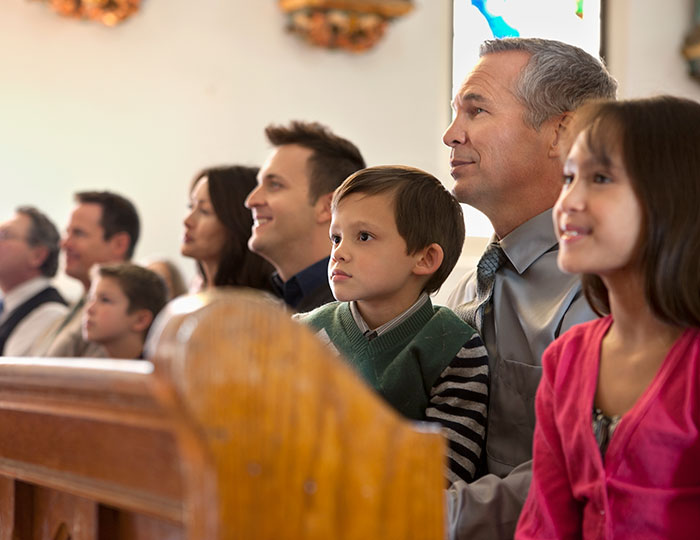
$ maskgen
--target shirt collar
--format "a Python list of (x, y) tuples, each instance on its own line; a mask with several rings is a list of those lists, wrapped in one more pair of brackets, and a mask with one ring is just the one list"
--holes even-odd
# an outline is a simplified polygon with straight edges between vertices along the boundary
[(499, 241), (500, 245), (509, 260), (520, 275), (546, 252), (558, 249), (558, 243), (554, 231), (551, 208), (523, 223)]
[(355, 301), (350, 302), (350, 309), (354, 320), (360, 330), (367, 339), (369, 341), (385, 333), (398, 326), (404, 321), (410, 317), (420, 309), (429, 299), (428, 293), (423, 292), (415, 303), (405, 311), (393, 319), (383, 324), (374, 330), (370, 329), (360, 313)]
[(274, 272), (272, 276), (272, 283), (276, 293), (284, 300), (286, 304), (294, 308), (299, 304), (304, 297), (315, 289), (322, 283), (328, 279), (327, 273), (329, 257), (326, 257), (297, 273), (285, 282), (280, 278), (278, 273)]
[(26, 281), (14, 288), (3, 296), (4, 308), (3, 314), (6, 314), (10, 312), (30, 298), (50, 285), (50, 281), (47, 277), (39, 276), (30, 279)]

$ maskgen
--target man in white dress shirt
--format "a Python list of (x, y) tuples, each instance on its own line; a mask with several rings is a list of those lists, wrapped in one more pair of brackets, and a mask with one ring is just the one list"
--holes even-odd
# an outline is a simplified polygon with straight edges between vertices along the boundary
[(55, 226), (43, 213), (32, 207), (25, 206), (17, 208), (12, 218), (0, 224), (0, 288), (3, 294), (0, 316), (0, 356), (27, 356), (34, 341), (57, 321), (65, 316), (68, 310), (67, 304), (58, 291), (51, 286), (50, 280), (57, 272), (60, 236)]

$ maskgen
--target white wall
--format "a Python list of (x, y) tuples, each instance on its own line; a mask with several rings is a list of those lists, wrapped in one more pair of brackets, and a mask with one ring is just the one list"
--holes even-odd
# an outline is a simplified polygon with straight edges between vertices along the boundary
[[(220, 163), (260, 164), (268, 151), (261, 129), (269, 122), (285, 122), (294, 118), (322, 121), (358, 144), (370, 165), (400, 163), (422, 167), (450, 184), (447, 152), (440, 137), (450, 118), (452, 0), (416, 0), (416, 11), (392, 25), (386, 38), (376, 49), (360, 56), (311, 48), (283, 30), (285, 21), (274, 0), (144, 0), (141, 13), (116, 28), (60, 18), (41, 2), (3, 0), (0, 10), (0, 179), (4, 194), (0, 199), (0, 220), (9, 215), (16, 205), (30, 203), (44, 209), (63, 229), (72, 205), (73, 191), (109, 188), (131, 197), (142, 211), (143, 235), (135, 258), (160, 253), (171, 256), (192, 276), (192, 264), (178, 255), (187, 187), (192, 176), (200, 167)], [(700, 100), (700, 85), (687, 77), (679, 49), (691, 24), (693, 0), (609, 0), (609, 65), (621, 83), (622, 98), (668, 92)], [(471, 238), (460, 270), (472, 263), (484, 242)], [(80, 292), (73, 281), (63, 278), (58, 284), (74, 296)]]
[(620, 84), (620, 97), (645, 97), (662, 93), (677, 95), (700, 101), (700, 83), (687, 75), (687, 64), (681, 53), (685, 39), (693, 26), (694, 0), (676, 0), (661, 2), (654, 0), (608, 0), (609, 17), (608, 38), (608, 65)]
[[(0, 198), (0, 217), (8, 216), (17, 204), (31, 203), (46, 211), (63, 229), (72, 206), (72, 192), (85, 189), (113, 189), (131, 198), (140, 208), (144, 233), (137, 249), (136, 260), (157, 252), (171, 256), (192, 275), (192, 262), (178, 256), (188, 184), (197, 169), (219, 163), (261, 164), (268, 150), (262, 130), (267, 123), (300, 119), (321, 121), (359, 146), (369, 164), (403, 163), (423, 168), (443, 179), (449, 178), (447, 149), (441, 144), (441, 135), (449, 119), (451, 20), (451, 0), (419, 0), (413, 13), (392, 24), (383, 42), (367, 54), (355, 55), (312, 48), (284, 31), (285, 19), (274, 0), (143, 0), (142, 11), (117, 28), (61, 18), (40, 1), (4, 0), (0, 9), (0, 169), (4, 196)], [(81, 290), (65, 278), (58, 283), (75, 296)]]

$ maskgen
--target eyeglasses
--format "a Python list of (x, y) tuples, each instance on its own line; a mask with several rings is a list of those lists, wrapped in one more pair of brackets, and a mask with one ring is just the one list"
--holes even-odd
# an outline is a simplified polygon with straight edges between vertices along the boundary
[(16, 240), (21, 241), (27, 241), (27, 237), (20, 236), (8, 229), (0, 229), (0, 241)]

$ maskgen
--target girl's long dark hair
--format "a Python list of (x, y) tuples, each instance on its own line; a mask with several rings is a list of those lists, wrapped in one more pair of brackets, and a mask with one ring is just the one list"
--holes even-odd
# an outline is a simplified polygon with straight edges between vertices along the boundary
[[(609, 156), (612, 149), (619, 149), (625, 168), (642, 208), (643, 220), (638, 254), (643, 273), (645, 298), (655, 315), (662, 321), (681, 327), (700, 327), (700, 104), (690, 100), (669, 96), (660, 96), (653, 98), (593, 104), (583, 109), (585, 143), (599, 160)], [(608, 291), (599, 276), (587, 275), (583, 278), (584, 293), (598, 314), (607, 314), (610, 310)]]

